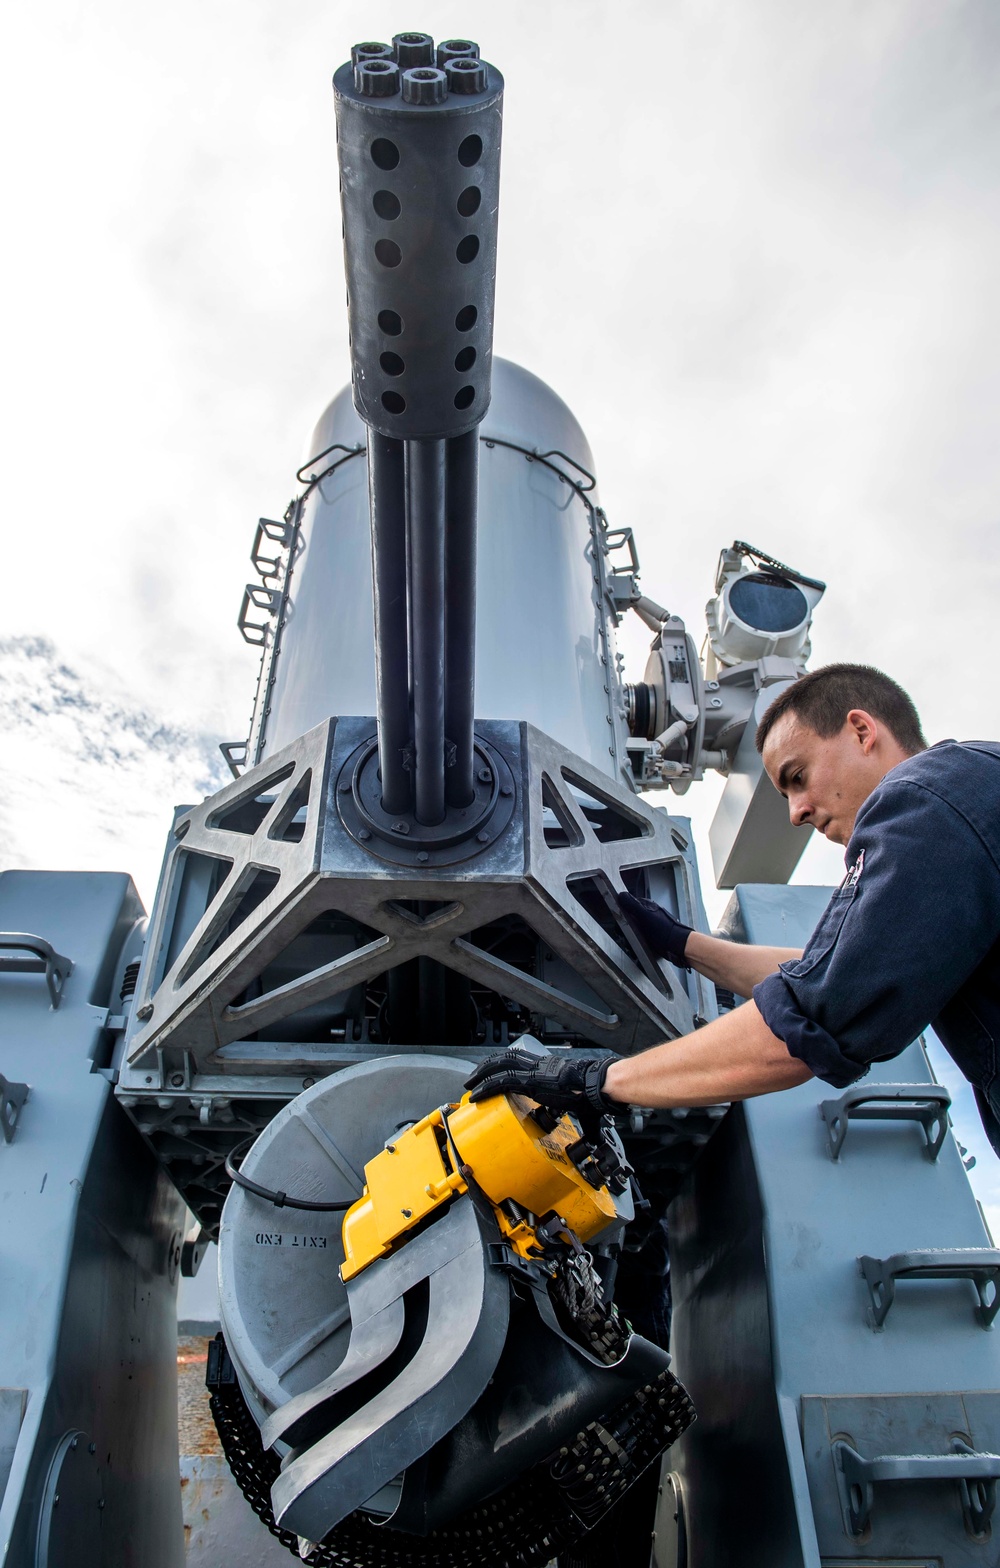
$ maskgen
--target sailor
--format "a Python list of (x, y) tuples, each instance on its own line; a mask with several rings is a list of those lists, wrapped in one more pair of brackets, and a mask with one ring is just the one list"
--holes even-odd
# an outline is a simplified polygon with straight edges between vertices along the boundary
[(846, 873), (803, 951), (745, 945), (695, 932), (650, 900), (620, 894), (622, 911), (654, 952), (749, 1000), (696, 1032), (627, 1058), (535, 1057), (516, 1046), (485, 1061), (469, 1081), (476, 1099), (500, 1092), (521, 1092), (557, 1110), (608, 1111), (623, 1103), (654, 1107), (690, 1107), (722, 1103), (790, 1088), (815, 1076), (841, 1090), (865, 1075), (872, 1062), (893, 1059), (930, 1023), (972, 1085), (991, 1144), (1000, 1155), (1000, 1082), (996, 1073), (1000, 1029), (1000, 743), (945, 741), (928, 748), (911, 698), (884, 673), (864, 665), (834, 664), (806, 675), (778, 695), (757, 727), (756, 742), (769, 778), (787, 801), (792, 824), (810, 825), (846, 849)]

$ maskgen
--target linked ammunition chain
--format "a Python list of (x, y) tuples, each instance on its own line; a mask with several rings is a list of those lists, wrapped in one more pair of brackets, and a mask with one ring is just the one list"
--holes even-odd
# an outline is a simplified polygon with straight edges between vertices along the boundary
[(609, 1366), (618, 1363), (626, 1353), (631, 1333), (628, 1323), (620, 1317), (614, 1305), (605, 1305), (601, 1283), (594, 1269), (591, 1255), (583, 1250), (578, 1252), (566, 1252), (560, 1257), (550, 1290), (557, 1306), (562, 1308), (568, 1321), (566, 1325), (571, 1333), (596, 1359)]
[[(484, 1568), (527, 1568), (543, 1564), (582, 1539), (663, 1451), (678, 1439), (694, 1419), (694, 1409), (683, 1386), (667, 1370), (616, 1408), (603, 1423), (592, 1422), (551, 1459), (538, 1465), (497, 1495), (455, 1519), (449, 1527), (418, 1537), (377, 1525), (358, 1512), (341, 1522), (307, 1559), (312, 1568)], [(278, 1455), (264, 1450), (258, 1428), (230, 1368), (219, 1377), (220, 1362), (229, 1363), (219, 1336), (220, 1351), (209, 1362), (217, 1368), (209, 1402), (226, 1459), (245, 1498), (264, 1524), (296, 1558), (299, 1554), (296, 1535), (276, 1525), (269, 1493), (281, 1467)]]

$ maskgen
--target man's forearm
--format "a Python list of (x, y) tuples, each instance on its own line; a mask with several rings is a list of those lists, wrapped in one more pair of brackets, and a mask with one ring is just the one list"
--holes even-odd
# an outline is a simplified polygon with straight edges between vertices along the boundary
[(604, 1092), (617, 1102), (652, 1107), (691, 1107), (723, 1103), (789, 1088), (807, 1081), (812, 1075), (802, 1063), (790, 1055), (784, 1043), (769, 1030), (752, 1000), (694, 1033), (612, 1063), (605, 1078)]
[(692, 931), (684, 949), (684, 961), (707, 978), (743, 997), (749, 997), (755, 985), (775, 971), (781, 963), (801, 958), (801, 950), (756, 946), (734, 942)]

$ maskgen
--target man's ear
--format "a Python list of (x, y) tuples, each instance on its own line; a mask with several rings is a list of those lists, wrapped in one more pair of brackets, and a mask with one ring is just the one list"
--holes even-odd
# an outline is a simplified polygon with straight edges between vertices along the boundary
[(851, 727), (864, 755), (869, 755), (877, 742), (879, 735), (879, 724), (875, 718), (864, 710), (854, 709), (848, 713), (845, 723)]

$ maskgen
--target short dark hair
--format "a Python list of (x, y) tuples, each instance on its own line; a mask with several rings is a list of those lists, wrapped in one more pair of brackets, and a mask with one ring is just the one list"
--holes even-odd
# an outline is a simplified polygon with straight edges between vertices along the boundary
[(822, 667), (801, 677), (777, 696), (760, 721), (754, 740), (760, 753), (774, 725), (785, 713), (792, 713), (817, 734), (825, 738), (839, 733), (852, 709), (862, 709), (884, 724), (901, 748), (910, 755), (926, 749), (927, 743), (922, 732), (919, 716), (911, 698), (895, 681), (874, 667), (860, 664), (838, 663)]

